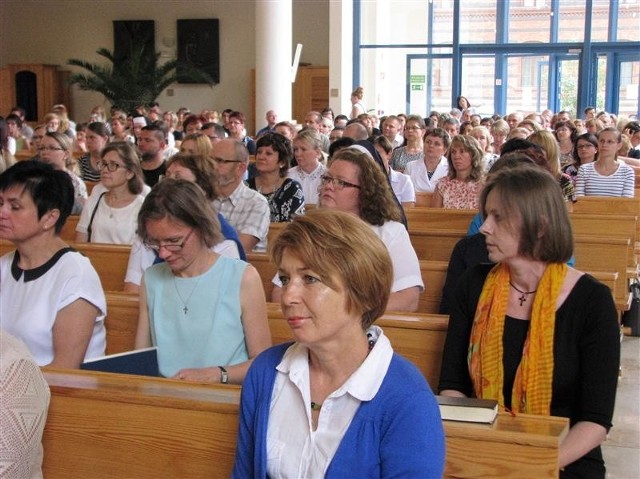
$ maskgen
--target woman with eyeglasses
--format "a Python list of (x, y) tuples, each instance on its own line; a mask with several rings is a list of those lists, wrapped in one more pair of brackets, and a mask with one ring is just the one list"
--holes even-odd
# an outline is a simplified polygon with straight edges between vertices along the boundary
[(54, 169), (66, 172), (70, 177), (74, 186), (75, 198), (71, 214), (80, 214), (88, 197), (86, 185), (78, 175), (73, 170), (75, 163), (73, 156), (73, 144), (71, 138), (63, 133), (49, 131), (43, 137), (38, 148), (39, 159), (44, 162), (51, 165)]
[(241, 384), (254, 357), (271, 345), (264, 293), (261, 280), (255, 268), (245, 262), (219, 255), (211, 248), (222, 240), (222, 235), (216, 213), (200, 187), (188, 180), (166, 179), (156, 185), (146, 197), (138, 216), (138, 231), (146, 246), (155, 250), (163, 261), (146, 269), (140, 289), (140, 312), (135, 344), (136, 348), (157, 347), (159, 369), (162, 376), (191, 381)]
[(394, 150), (390, 162), (391, 168), (400, 172), (404, 172), (408, 163), (415, 161), (419, 161), (424, 159), (424, 149), (423, 136), (426, 130), (424, 119), (417, 115), (409, 115), (406, 119), (403, 131), (403, 135), (406, 142), (404, 146), (399, 147)]
[(607, 127), (597, 134), (598, 148), (595, 161), (579, 167), (576, 182), (576, 196), (595, 196), (626, 197), (633, 198), (635, 181), (633, 168), (617, 158), (621, 143), (621, 132), (614, 127)]
[[(394, 276), (390, 296), (386, 309), (394, 311), (417, 311), (419, 295), (424, 288), (418, 259), (406, 229), (402, 223), (402, 213), (383, 170), (370, 155), (355, 147), (340, 149), (332, 158), (327, 171), (321, 178), (321, 186), (319, 187), (320, 207), (338, 210), (352, 214), (366, 222), (387, 247), (392, 260)], [(281, 286), (276, 279), (272, 295), (272, 301), (276, 302), (280, 301)]]
[(262, 194), (267, 200), (269, 204), (271, 222), (287, 222), (292, 220), (294, 216), (304, 214), (304, 197), (302, 186), (296, 181), (287, 176), (293, 154), (291, 142), (278, 133), (268, 133), (258, 139), (255, 165), (258, 175), (248, 180), (248, 186)]
[[(168, 160), (165, 178), (186, 180), (194, 183), (202, 189), (208, 201), (212, 203), (218, 197), (217, 188), (217, 175), (212, 161), (208, 158), (200, 156), (180, 153), (175, 155)], [(124, 291), (138, 293), (144, 272), (148, 267), (163, 261), (155, 250), (145, 246), (139, 236), (136, 236), (130, 254), (125, 278)], [(223, 238), (211, 248), (215, 253), (232, 258), (246, 260), (246, 255), (236, 231), (221, 214), (217, 212), (217, 217), (220, 225)]]
[(131, 245), (134, 241), (136, 236), (137, 217), (144, 198), (143, 190), (144, 182), (139, 158), (134, 147), (129, 142), (114, 142), (109, 144), (102, 150), (101, 159), (97, 164), (101, 180), (100, 187), (96, 186), (88, 200), (86, 206), (83, 210), (76, 228), (76, 241)]
[(591, 163), (595, 160), (598, 149), (598, 141), (595, 135), (588, 133), (584, 133), (576, 138), (575, 145), (573, 149), (573, 162), (563, 167), (561, 172), (568, 174), (575, 186), (575, 184), (579, 168), (584, 164)]

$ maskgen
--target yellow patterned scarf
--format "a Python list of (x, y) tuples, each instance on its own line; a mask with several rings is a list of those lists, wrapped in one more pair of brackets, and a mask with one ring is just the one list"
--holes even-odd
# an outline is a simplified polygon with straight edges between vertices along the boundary
[[(538, 285), (533, 304), (529, 328), (524, 346), (522, 359), (516, 373), (512, 393), (512, 410), (516, 412), (540, 415), (550, 415), (550, 409), (552, 390), (552, 379), (554, 366), (553, 349), (555, 318), (557, 299), (567, 271), (566, 264), (553, 263), (548, 265)], [(504, 326), (509, 293), (509, 267), (503, 264), (498, 264), (488, 273), (477, 307), (471, 334), (468, 355), (468, 365), (476, 396), (480, 398), (497, 399), (500, 407), (504, 411), (503, 382), (503, 340)]]

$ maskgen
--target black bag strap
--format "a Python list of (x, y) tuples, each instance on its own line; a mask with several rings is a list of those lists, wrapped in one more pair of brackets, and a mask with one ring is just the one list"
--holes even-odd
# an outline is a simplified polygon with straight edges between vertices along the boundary
[(107, 192), (103, 192), (99, 197), (93, 210), (90, 219), (90, 221), (87, 227), (87, 242), (91, 242), (92, 228), (92, 224), (98, 208), (101, 200), (102, 198)]

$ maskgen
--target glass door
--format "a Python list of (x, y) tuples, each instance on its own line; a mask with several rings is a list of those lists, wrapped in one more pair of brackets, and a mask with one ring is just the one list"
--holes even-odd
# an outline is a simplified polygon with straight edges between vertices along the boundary
[(431, 55), (407, 55), (406, 111), (410, 114), (416, 114), (426, 118), (432, 110), (442, 113), (451, 111), (452, 79), (452, 61), (450, 55), (435, 54)]

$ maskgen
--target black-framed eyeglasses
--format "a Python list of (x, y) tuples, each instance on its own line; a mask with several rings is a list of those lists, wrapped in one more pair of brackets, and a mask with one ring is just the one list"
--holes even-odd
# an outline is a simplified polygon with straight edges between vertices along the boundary
[(192, 228), (180, 243), (178, 239), (162, 243), (153, 243), (146, 240), (144, 242), (145, 246), (157, 252), (159, 252), (161, 248), (163, 248), (170, 252), (177, 252), (181, 251), (189, 239), (193, 232)]
[(332, 177), (328, 175), (322, 175), (321, 178), (321, 186), (325, 186), (331, 183), (336, 190), (341, 190), (347, 187), (361, 189), (361, 186), (341, 179)]
[(118, 170), (120, 168), (126, 168), (125, 166), (115, 162), (111, 162), (99, 161), (96, 165), (98, 171), (101, 171), (106, 168), (109, 172), (114, 172)]

